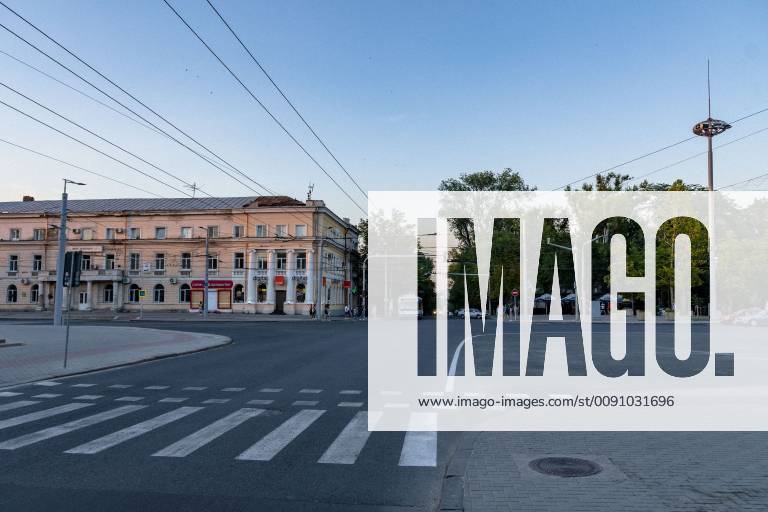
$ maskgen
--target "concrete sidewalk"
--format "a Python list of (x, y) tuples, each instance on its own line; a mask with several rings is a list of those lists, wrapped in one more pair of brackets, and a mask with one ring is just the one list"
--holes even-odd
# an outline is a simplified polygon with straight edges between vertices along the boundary
[[(134, 311), (128, 312), (96, 311), (72, 311), (70, 318), (74, 320), (129, 322), (156, 321), (185, 322), (202, 322), (203, 318), (201, 313), (177, 312), (146, 312), (140, 317), (139, 313)], [(300, 315), (285, 315), (229, 313), (216, 313), (210, 312), (207, 321), (212, 322), (242, 321), (247, 322), (294, 322), (313, 321), (308, 316)], [(38, 312), (28, 311), (21, 312), (8, 312), (0, 313), (0, 321), (41, 321), (46, 320), (53, 321), (53, 314), (49, 311)], [(344, 319), (343, 315), (335, 315), (333, 320)]]
[(64, 368), (65, 329), (39, 325), (0, 325), (0, 339), (6, 339), (5, 346), (0, 345), (0, 387), (59, 377), (207, 349), (231, 342), (230, 338), (218, 335), (131, 327), (71, 326), (68, 365)]

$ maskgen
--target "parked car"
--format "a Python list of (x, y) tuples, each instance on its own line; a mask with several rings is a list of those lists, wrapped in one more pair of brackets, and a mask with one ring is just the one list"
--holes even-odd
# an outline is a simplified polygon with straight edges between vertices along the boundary
[[(482, 317), (482, 313), (479, 309), (471, 308), (468, 311), (469, 318), (472, 319), (472, 318), (479, 319)], [(457, 311), (457, 316), (462, 319), (465, 318), (465, 309), (462, 308)]]

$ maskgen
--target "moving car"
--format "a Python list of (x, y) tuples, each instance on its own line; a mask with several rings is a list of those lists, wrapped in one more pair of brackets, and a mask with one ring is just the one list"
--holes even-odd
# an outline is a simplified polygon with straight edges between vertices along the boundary
[[(474, 318), (479, 319), (482, 317), (482, 313), (479, 309), (471, 308), (468, 311), (468, 315), (470, 319)], [(457, 315), (458, 317), (463, 319), (465, 316), (465, 309), (462, 308), (457, 311)]]

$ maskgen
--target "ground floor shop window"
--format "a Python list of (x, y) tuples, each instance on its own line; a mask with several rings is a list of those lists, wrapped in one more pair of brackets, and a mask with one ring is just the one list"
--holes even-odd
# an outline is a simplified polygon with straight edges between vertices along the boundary
[(262, 303), (266, 302), (267, 298), (267, 288), (266, 284), (262, 283), (259, 283), (257, 287), (257, 302)]
[(296, 285), (296, 302), (299, 303), (304, 303), (306, 300), (306, 288), (305, 284), (301, 283), (300, 283)]
[(233, 302), (236, 303), (243, 303), (244, 301), (244, 286), (240, 284), (239, 284), (234, 287), (233, 294)]
[(180, 287), (179, 294), (179, 302), (182, 303), (189, 303), (191, 294), (190, 286), (186, 284), (184, 284)]

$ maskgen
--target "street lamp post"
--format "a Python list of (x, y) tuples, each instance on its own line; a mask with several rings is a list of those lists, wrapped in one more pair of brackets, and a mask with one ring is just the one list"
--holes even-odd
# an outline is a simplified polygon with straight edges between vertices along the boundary
[(201, 225), (200, 228), (205, 230), (205, 245), (204, 268), (204, 286), (203, 309), (203, 319), (207, 321), (208, 315), (208, 310), (209, 306), (208, 302), (209, 280), (209, 232), (208, 228), (203, 228)]
[(56, 270), (56, 284), (54, 302), (54, 326), (62, 326), (62, 321), (63, 292), (64, 278), (64, 270), (66, 247), (67, 203), (68, 195), (66, 190), (68, 184), (83, 186), (86, 184), (64, 178), (64, 188), (62, 196), (59, 231), (59, 243)]

